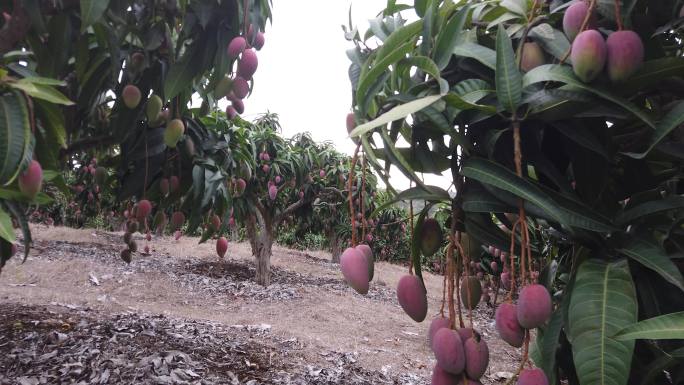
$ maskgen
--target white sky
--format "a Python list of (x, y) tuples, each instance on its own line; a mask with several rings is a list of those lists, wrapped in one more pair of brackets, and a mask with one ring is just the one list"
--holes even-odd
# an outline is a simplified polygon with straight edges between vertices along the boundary
[[(308, 130), (316, 141), (332, 141), (340, 152), (352, 154), (355, 147), (347, 135), (345, 122), (346, 114), (351, 111), (351, 87), (348, 78), (349, 61), (344, 52), (354, 45), (345, 39), (341, 25), (347, 25), (350, 3), (352, 7), (352, 20), (362, 34), (368, 29), (368, 19), (374, 18), (386, 5), (386, 0), (298, 0), (296, 1), (273, 1), (273, 23), (265, 28), (265, 45), (258, 53), (259, 65), (255, 75), (254, 92), (245, 102), (245, 112), (242, 116), (249, 120), (266, 111), (274, 112), (279, 115), (285, 138)], [(400, 189), (408, 188), (408, 182), (398, 170), (393, 170), (391, 180), (394, 187)], [(449, 184), (443, 177), (425, 175), (425, 182), (447, 188)]]

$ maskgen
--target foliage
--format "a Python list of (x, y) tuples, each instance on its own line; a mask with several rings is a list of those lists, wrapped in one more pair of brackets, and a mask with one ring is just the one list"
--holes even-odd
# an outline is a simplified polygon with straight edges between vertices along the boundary
[[(532, 355), (552, 382), (567, 381), (571, 384), (682, 383), (682, 370), (665, 373), (664, 368), (682, 364), (676, 352), (684, 346), (681, 340), (637, 340), (614, 336), (630, 323), (684, 310), (681, 218), (684, 214), (681, 182), (684, 62), (681, 44), (683, 34), (679, 1), (624, 1), (592, 0), (588, 3), (597, 16), (603, 34), (615, 32), (621, 24), (637, 32), (645, 48), (645, 62), (624, 81), (612, 83), (607, 75), (588, 83), (579, 79), (567, 57), (571, 46), (561, 27), (567, 3), (563, 1), (431, 1), (402, 5), (390, 1), (363, 36), (350, 24), (346, 36), (355, 46), (347, 52), (356, 125), (350, 136), (362, 143), (365, 154), (381, 178), (388, 180), (390, 165), (402, 172), (416, 187), (398, 194), (395, 201), (423, 200), (427, 203), (416, 224), (417, 230), (432, 204), (445, 203), (452, 219), (449, 225), (455, 236), (465, 234), (486, 245), (508, 250), (530, 243), (531, 273), (521, 275), (522, 283), (539, 279), (553, 295), (555, 312), (551, 322), (539, 328)], [(456, 187), (457, 195), (452, 197), (439, 187), (424, 185), (421, 173), (448, 174)], [(525, 42), (535, 42), (542, 50), (545, 64), (522, 71)], [(456, 262), (467, 270), (468, 253), (456, 253)], [(524, 267), (517, 251), (511, 257), (518, 272)], [(646, 329), (655, 323), (639, 323), (641, 336), (650, 336)], [(401, 13), (418, 15), (417, 21), (406, 22)], [(598, 291), (593, 277), (602, 277), (603, 289)], [(518, 220), (520, 236), (510, 232)], [(515, 218), (511, 213), (527, 214)]]

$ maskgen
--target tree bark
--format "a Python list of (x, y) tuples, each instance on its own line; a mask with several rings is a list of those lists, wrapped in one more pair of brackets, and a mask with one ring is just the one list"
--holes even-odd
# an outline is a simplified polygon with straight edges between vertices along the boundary
[(271, 232), (267, 231), (264, 229), (259, 236), (256, 243), (257, 248), (255, 253), (256, 259), (256, 282), (263, 286), (270, 286), (271, 271), (270, 269), (271, 261), (273, 238)]
[(341, 254), (342, 253), (340, 245), (340, 241), (338, 237), (336, 231), (335, 233), (334, 229), (329, 231), (328, 236), (329, 241), (330, 239), (330, 243), (332, 258), (332, 262), (335, 263), (339, 263)]

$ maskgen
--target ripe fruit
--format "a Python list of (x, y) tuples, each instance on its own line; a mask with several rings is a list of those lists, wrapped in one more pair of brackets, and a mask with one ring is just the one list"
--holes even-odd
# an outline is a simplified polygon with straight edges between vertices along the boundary
[[(588, 4), (584, 1), (577, 1), (565, 10), (563, 21), (563, 29), (570, 42), (573, 42), (576, 37), (580, 32), (580, 30), (589, 9)], [(595, 14), (592, 14), (587, 25), (587, 29), (595, 29), (597, 23)]]
[(442, 328), (437, 331), (433, 339), (432, 348), (438, 365), (443, 369), (448, 372), (456, 375), (462, 373), (465, 367), (465, 355), (462, 341), (457, 332), (448, 328)]
[(254, 48), (258, 50), (259, 50), (264, 46), (265, 42), (265, 37), (263, 32), (258, 32), (255, 38), (254, 43)]
[(464, 327), (456, 330), (460, 337), (462, 342), (464, 342), (471, 338), (476, 332), (471, 328), (469, 327)]
[(526, 72), (528, 72), (533, 69), (546, 63), (545, 57), (543, 51), (539, 45), (535, 42), (527, 42), (524, 44), (521, 65), (521, 69)]
[(128, 68), (132, 71), (135, 72), (141, 70), (144, 64), (145, 58), (144, 54), (140, 52), (136, 52), (131, 55)]
[(523, 328), (530, 329), (538, 327), (544, 324), (550, 318), (552, 310), (552, 304), (550, 295), (548, 291), (543, 285), (536, 284), (526, 286), (521, 290), (518, 301), (517, 312), (518, 322)]
[(242, 54), (240, 61), (238, 62), (237, 75), (245, 79), (251, 79), (255, 72), (258, 66), (258, 61), (256, 53), (253, 49), (246, 49)]
[(260, 154), (261, 161), (262, 160), (266, 162), (270, 161), (270, 157), (269, 153), (265, 152), (264, 152)]
[(24, 172), (19, 175), (18, 182), (19, 190), (29, 199), (34, 199), (42, 187), (43, 173), (42, 167), (38, 161), (32, 160)]
[(433, 218), (428, 218), (423, 223), (420, 230), (420, 245), (422, 253), (427, 257), (432, 256), (441, 246), (443, 238), (442, 230), (438, 222)]
[(571, 57), (574, 73), (584, 82), (589, 82), (595, 79), (602, 71), (606, 63), (607, 49), (605, 41), (600, 33), (596, 30), (586, 30), (577, 35), (572, 45), (571, 53)]
[(367, 294), (369, 287), (368, 264), (365, 255), (360, 251), (354, 248), (350, 247), (343, 252), (340, 258), (340, 268), (345, 279), (350, 286), (360, 294)]
[(169, 180), (170, 187), (170, 191), (173, 192), (174, 192), (179, 188), (179, 184), (180, 182), (178, 177), (174, 175), (175, 176), (171, 176)]
[(153, 221), (154, 228), (158, 231), (160, 231), (165, 227), (167, 220), (166, 216), (164, 212), (160, 210), (156, 214)]
[(474, 276), (468, 276), (461, 279), (460, 293), (464, 308), (471, 310), (475, 308), (478, 304), (480, 300), (482, 292), (480, 281)]
[(143, 199), (138, 203), (137, 214), (137, 215), (139, 219), (143, 219), (147, 217), (150, 213), (152, 208), (152, 206), (149, 200)]
[(221, 220), (219, 216), (215, 214), (211, 217), (210, 224), (211, 227), (210, 227), (213, 231), (217, 231), (220, 228), (221, 224)]
[(274, 201), (277, 195), (278, 191), (277, 187), (275, 185), (271, 185), (268, 190), (269, 198)]
[(547, 378), (545, 374), (541, 369), (537, 368), (527, 369), (522, 370), (519, 376), (517, 383), (519, 385), (548, 385), (549, 383)]
[(139, 105), (141, 98), (141, 93), (139, 89), (134, 85), (129, 84), (124, 87), (122, 93), (122, 97), (125, 105), (130, 109), (134, 109)]
[(247, 44), (245, 38), (241, 36), (239, 36), (232, 39), (227, 48), (228, 54), (229, 59), (232, 60), (236, 59), (245, 49)]
[(245, 106), (243, 101), (237, 98), (233, 95), (231, 99), (231, 105), (235, 110), (238, 114), (240, 114), (244, 113)]
[(642, 66), (644, 59), (644, 47), (639, 35), (632, 31), (626, 30), (615, 32), (609, 36), (606, 42), (607, 50), (607, 68), (610, 79), (614, 82), (621, 82), (628, 78)]
[(268, 173), (270, 169), (270, 166), (267, 164), (266, 164), (262, 166), (262, 169), (264, 173)]
[(146, 115), (149, 122), (153, 122), (157, 121), (162, 109), (162, 101), (160, 97), (154, 94), (147, 100), (146, 111)]
[(498, 265), (496, 261), (492, 261), (490, 264), (491, 270), (496, 273), (498, 270)]
[(441, 316), (439, 316), (432, 320), (428, 330), (428, 342), (431, 347), (434, 339), (434, 336), (438, 330), (449, 327), (450, 323), (449, 319)]
[(501, 338), (510, 345), (517, 348), (521, 347), (523, 343), (525, 333), (524, 331), (518, 322), (517, 315), (517, 309), (516, 305), (508, 303), (501, 303), (497, 309), (495, 315), (495, 326)]
[(129, 264), (130, 264), (131, 260), (131, 252), (129, 249), (125, 249), (121, 251), (120, 256), (123, 261)]
[(171, 223), (173, 229), (175, 230), (181, 227), (185, 220), (185, 217), (183, 213), (179, 211), (177, 211), (172, 214)]
[(469, 338), (464, 342), (465, 368), (466, 375), (471, 379), (479, 379), (485, 372), (488, 366), (489, 360), (489, 351), (486, 342), (477, 333), (473, 338)]
[[(431, 385), (458, 385), (462, 384), (460, 376), (450, 373), (441, 368), (438, 364), (433, 369), (432, 377), (431, 381)], [(468, 384), (471, 385), (470, 381)]]
[(249, 91), (249, 85), (247, 81), (243, 78), (239, 76), (233, 80), (232, 89), (233, 92), (236, 97), (240, 99), (243, 99), (248, 95)]
[(103, 167), (101, 166), (96, 168), (95, 173), (95, 182), (101, 185), (105, 183), (107, 176), (107, 170)]
[(354, 129), (356, 126), (355, 120), (355, 116), (353, 113), (349, 113), (346, 118), (346, 126), (348, 133), (351, 133)]
[(368, 265), (368, 269), (369, 281), (372, 281), (374, 274), (374, 260), (372, 250), (368, 245), (364, 244), (360, 244), (356, 246), (356, 249), (362, 252), (366, 258), (367, 260)]
[(415, 275), (405, 275), (398, 281), (397, 292), (398, 301), (404, 311), (416, 322), (421, 322), (426, 318), (428, 305), (427, 303), (426, 290), (420, 278)]
[(238, 114), (238, 113), (235, 108), (231, 105), (228, 105), (226, 109), (226, 113), (227, 117), (231, 120), (235, 118)]
[(244, 192), (246, 188), (246, 183), (244, 179), (240, 178), (236, 180), (236, 194), (237, 196), (241, 196)]
[(232, 87), (232, 79), (228, 75), (224, 75), (224, 77), (219, 80), (214, 90), (214, 95), (215, 99), (219, 99), (224, 97), (231, 91)]
[(217, 240), (216, 245), (216, 249), (217, 253), (220, 258), (224, 258), (225, 254), (227, 251), (228, 246), (228, 242), (226, 238), (225, 237), (221, 237)]
[(167, 178), (161, 178), (159, 186), (160, 187), (160, 191), (163, 195), (167, 195), (169, 192), (170, 185), (169, 184), (169, 179)]
[(179, 119), (173, 119), (167, 126), (164, 131), (163, 138), (164, 142), (167, 146), (171, 148), (175, 148), (178, 142), (184, 133), (185, 127), (183, 121)]
[(320, 169), (322, 170), (319, 171), (319, 177), (321, 178), (325, 178), (326, 174), (325, 170)]

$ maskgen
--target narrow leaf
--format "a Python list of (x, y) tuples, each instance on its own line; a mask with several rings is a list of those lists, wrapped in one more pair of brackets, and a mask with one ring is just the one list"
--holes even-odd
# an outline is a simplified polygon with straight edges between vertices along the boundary
[(684, 339), (684, 311), (680, 312), (674, 313), (659, 316), (638, 322), (628, 326), (619, 331), (614, 337), (618, 340), (651, 339), (651, 340), (670, 339)]
[(667, 281), (676, 286), (684, 292), (684, 278), (677, 267), (665, 253), (662, 248), (643, 239), (637, 238), (633, 238), (622, 248), (617, 249), (617, 251), (634, 260), (659, 274)]
[(85, 31), (87, 27), (93, 24), (99, 20), (102, 16), (104, 12), (107, 8), (109, 4), (109, 0), (80, 0), (81, 20), (81, 32)]
[(503, 27), (499, 27), (497, 34), (496, 45), (496, 75), (495, 80), (498, 100), (508, 112), (514, 113), (517, 109), (522, 99), (522, 77), (517, 65), (511, 39), (510, 38)]
[(431, 95), (395, 107), (371, 121), (358, 126), (350, 133), (350, 137), (358, 137), (363, 135), (380, 126), (385, 125), (393, 121), (405, 118), (409, 115), (413, 114), (434, 103), (442, 97), (439, 95)]

